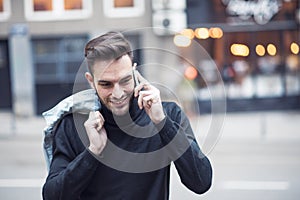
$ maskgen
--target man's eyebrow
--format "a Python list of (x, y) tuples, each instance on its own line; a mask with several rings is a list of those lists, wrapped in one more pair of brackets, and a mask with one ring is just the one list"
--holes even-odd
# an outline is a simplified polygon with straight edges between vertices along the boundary
[[(121, 81), (132, 78), (132, 74), (129, 74), (125, 76), (120, 79), (119, 81)], [(111, 83), (115, 81), (105, 80), (99, 80), (96, 82), (101, 83)]]
[(120, 79), (120, 81), (132, 78), (132, 75), (130, 74)]
[(111, 83), (111, 81), (101, 80), (96, 81), (99, 83)]

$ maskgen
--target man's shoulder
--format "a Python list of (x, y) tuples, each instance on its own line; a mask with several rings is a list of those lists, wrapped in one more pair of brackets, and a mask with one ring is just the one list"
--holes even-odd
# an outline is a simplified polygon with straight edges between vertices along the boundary
[(176, 102), (168, 101), (164, 101), (163, 103), (162, 101), (163, 108), (165, 113), (170, 117), (174, 118), (174, 119), (179, 117), (181, 118), (182, 113), (183, 115), (183, 110), (181, 108)]
[(64, 128), (76, 128), (80, 126), (83, 126), (83, 124), (88, 118), (88, 114), (74, 113), (69, 113), (65, 115), (61, 118), (59, 125), (58, 123), (58, 127), (60, 127), (64, 126)]
[(162, 101), (163, 108), (168, 111), (181, 111), (181, 107), (175, 102), (171, 101), (164, 101), (163, 103)]
[(77, 120), (82, 119), (86, 119), (88, 118), (88, 114), (85, 114), (76, 112), (74, 113), (69, 113), (63, 116), (61, 120), (62, 121), (70, 121), (74, 122), (74, 120), (79, 119)]

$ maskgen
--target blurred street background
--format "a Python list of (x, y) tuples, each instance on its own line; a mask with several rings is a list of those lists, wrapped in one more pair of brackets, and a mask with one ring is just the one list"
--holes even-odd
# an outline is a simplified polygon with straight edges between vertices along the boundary
[(211, 160), (214, 170), (214, 181), (211, 190), (202, 196), (195, 195), (182, 186), (173, 166), (171, 181), (171, 200), (192, 199), (299, 199), (300, 175), (300, 126), (300, 0), (104, 0), (100, 1), (92, 0), (0, 0), (0, 163), (0, 200), (41, 199), (41, 188), (47, 174), (42, 148), (43, 130), (46, 124), (41, 114), (69, 95), (88, 87), (83, 75), (87, 71), (83, 53), (86, 42), (99, 35), (112, 30), (122, 32), (132, 44), (134, 59), (142, 75), (160, 89), (163, 100), (173, 100), (179, 103), (190, 118), (200, 144)]

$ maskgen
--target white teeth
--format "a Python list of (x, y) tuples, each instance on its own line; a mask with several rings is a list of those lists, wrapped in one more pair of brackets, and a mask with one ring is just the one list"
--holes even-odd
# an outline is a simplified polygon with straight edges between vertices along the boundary
[(121, 100), (123, 101), (110, 101), (114, 104), (121, 104), (126, 100)]
[(121, 99), (117, 101), (112, 100), (110, 101), (112, 104), (119, 105), (123, 104), (126, 100), (127, 102), (127, 98), (123, 98), (125, 99)]

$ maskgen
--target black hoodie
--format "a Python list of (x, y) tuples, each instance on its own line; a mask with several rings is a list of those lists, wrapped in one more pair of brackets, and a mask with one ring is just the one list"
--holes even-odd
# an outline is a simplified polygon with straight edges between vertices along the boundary
[(136, 99), (132, 99), (129, 112), (130, 116), (116, 117), (102, 104), (101, 112), (105, 120), (104, 126), (106, 130), (109, 141), (102, 154), (98, 157), (91, 153), (87, 148), (89, 143), (83, 124), (89, 116), (80, 114), (71, 114), (64, 117), (61, 121), (55, 133), (54, 141), (53, 158), (50, 168), (49, 174), (43, 188), (43, 198), (46, 200), (90, 200), (167, 200), (169, 196), (170, 163), (173, 161), (180, 177), (182, 183), (188, 188), (194, 192), (200, 194), (205, 192), (210, 188), (212, 179), (212, 169), (209, 160), (201, 151), (196, 141), (188, 119), (182, 111), (175, 103), (167, 102), (163, 102), (163, 106), (166, 117), (160, 124), (154, 125), (144, 110), (139, 110)]

